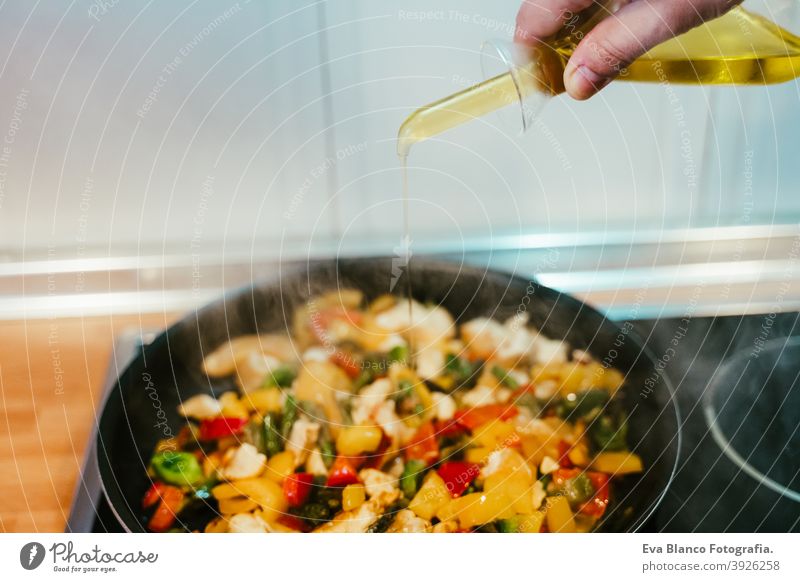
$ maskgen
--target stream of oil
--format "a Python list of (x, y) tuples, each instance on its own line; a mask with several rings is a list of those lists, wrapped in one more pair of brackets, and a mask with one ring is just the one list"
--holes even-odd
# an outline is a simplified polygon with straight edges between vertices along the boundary
[(406, 293), (408, 304), (408, 330), (407, 334), (409, 367), (413, 367), (415, 351), (413, 328), (413, 292), (412, 283), (410, 213), (408, 178), (408, 167), (407, 162), (408, 158), (407, 154), (401, 156), (402, 190), (402, 227), (403, 231), (400, 248), (400, 252), (403, 254), (402, 259), (405, 264), (405, 281)]

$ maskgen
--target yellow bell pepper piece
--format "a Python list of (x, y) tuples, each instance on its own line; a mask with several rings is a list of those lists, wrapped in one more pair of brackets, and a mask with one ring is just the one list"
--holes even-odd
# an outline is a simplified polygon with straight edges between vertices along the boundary
[(295, 466), (295, 454), (291, 451), (284, 451), (275, 455), (268, 460), (265, 476), (277, 483), (282, 484), (286, 477), (294, 472)]
[[(254, 509), (256, 505), (261, 507), (263, 517), (268, 521), (276, 519), (288, 508), (281, 486), (269, 479), (261, 478), (252, 478), (219, 485), (212, 489), (212, 493), (220, 502), (220, 512), (227, 513), (222, 510), (223, 502), (232, 501), (252, 501), (255, 505), (241, 503), (243, 507), (250, 507), (247, 511)], [(236, 503), (225, 504), (226, 509), (240, 508)], [(232, 513), (239, 513), (243, 511), (232, 511)]]
[(352, 484), (346, 486), (343, 491), (342, 500), (342, 509), (345, 511), (349, 511), (359, 507), (365, 502), (365, 489), (363, 485), (359, 484)]
[(224, 392), (218, 399), (219, 403), (221, 406), (221, 416), (231, 418), (249, 418), (249, 413), (247, 407), (242, 403), (234, 392)]
[(355, 456), (363, 453), (375, 451), (379, 446), (383, 437), (382, 430), (376, 426), (352, 426), (341, 429), (336, 441), (337, 450), (339, 454), (347, 456)]
[(577, 531), (573, 513), (566, 498), (561, 496), (547, 498), (546, 509), (546, 518), (549, 531), (555, 533), (574, 533)]
[(471, 463), (479, 464), (482, 465), (486, 463), (488, 457), (493, 451), (493, 449), (488, 447), (479, 447), (475, 448), (470, 448), (465, 451), (465, 461)]
[(255, 390), (242, 398), (244, 404), (251, 410), (257, 411), (263, 414), (270, 412), (278, 412), (282, 410), (283, 405), (281, 392), (278, 388), (273, 387)]
[(252, 499), (240, 497), (240, 498), (223, 499), (219, 501), (219, 510), (221, 514), (226, 515), (245, 513), (252, 511), (258, 507), (258, 504)]
[(540, 511), (536, 511), (527, 515), (518, 516), (519, 522), (517, 533), (540, 533), (545, 517), (544, 513)]
[(467, 529), (499, 519), (512, 517), (515, 513), (512, 505), (507, 497), (495, 491), (470, 494), (459, 498), (453, 499), (443, 506), (436, 514), (441, 521), (446, 521), (452, 519), (458, 520), (462, 529)]
[(452, 499), (443, 479), (435, 472), (431, 471), (426, 477), (421, 487), (409, 504), (409, 509), (421, 518), (430, 520), (433, 516), (437, 515), (437, 511)]
[(641, 459), (637, 454), (626, 452), (605, 452), (597, 455), (591, 464), (591, 469), (601, 472), (616, 475), (639, 473), (643, 471), (643, 464)]
[(484, 485), (484, 492), (503, 496), (516, 513), (525, 514), (531, 514), (534, 510), (533, 504), (532, 479), (529, 473), (525, 473), (522, 469), (515, 471), (503, 471), (493, 474), (486, 479)]
[(475, 446), (494, 448), (508, 446), (519, 440), (512, 425), (506, 422), (497, 419), (488, 422), (478, 427), (475, 431), (472, 441)]

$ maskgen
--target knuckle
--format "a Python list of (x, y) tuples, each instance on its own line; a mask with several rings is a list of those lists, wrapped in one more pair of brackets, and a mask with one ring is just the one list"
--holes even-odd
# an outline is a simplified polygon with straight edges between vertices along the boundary
[(609, 37), (589, 34), (584, 42), (588, 45), (590, 59), (597, 72), (618, 72), (629, 64), (633, 60), (627, 51), (615, 41)]

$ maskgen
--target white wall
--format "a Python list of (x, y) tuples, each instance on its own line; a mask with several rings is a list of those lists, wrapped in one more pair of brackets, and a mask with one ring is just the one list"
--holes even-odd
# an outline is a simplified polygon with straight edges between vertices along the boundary
[[(0, 161), (0, 250), (15, 251), (56, 245), (60, 256), (88, 253), (92, 245), (118, 253), (139, 245), (191, 250), (276, 243), (284, 235), (303, 238), (367, 236), (389, 250), (400, 232), (400, 175), (393, 139), (403, 118), (417, 106), (461, 88), (480, 76), (478, 50), (483, 39), (509, 36), (518, 2), (375, 0), (213, 2), (209, 0), (40, 3), (7, 0), (0, 12), (0, 140), (10, 139)], [(544, 110), (542, 124), (520, 139), (492, 116), (418, 146), (410, 159), (414, 232), (457, 239), (467, 232), (496, 233), (509, 230), (576, 231), (794, 220), (800, 212), (797, 190), (800, 174), (795, 158), (800, 116), (798, 85), (705, 89), (617, 83), (586, 104), (559, 97)], [(796, 3), (778, 3), (781, 16), (796, 12)], [(434, 11), (426, 20), (413, 17)]]

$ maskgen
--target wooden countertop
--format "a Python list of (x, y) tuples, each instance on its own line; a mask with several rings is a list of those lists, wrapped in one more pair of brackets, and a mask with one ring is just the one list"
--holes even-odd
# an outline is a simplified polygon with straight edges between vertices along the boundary
[(3, 476), (0, 487), (0, 532), (64, 532), (76, 481), (79, 476), (90, 434), (97, 414), (110, 355), (116, 336), (131, 329), (151, 330), (165, 327), (175, 317), (167, 313), (143, 316), (105, 317), (0, 322), (0, 472)]

